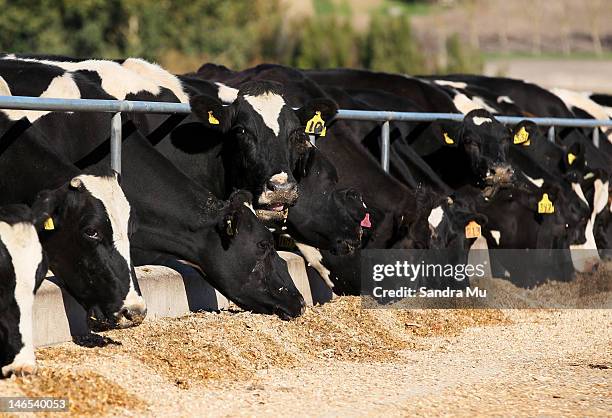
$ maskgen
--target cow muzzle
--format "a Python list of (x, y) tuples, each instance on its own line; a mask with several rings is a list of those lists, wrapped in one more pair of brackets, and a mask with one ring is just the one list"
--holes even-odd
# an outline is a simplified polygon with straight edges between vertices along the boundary
[(508, 164), (502, 163), (504, 164), (494, 164), (488, 169), (484, 180), (487, 185), (505, 185), (511, 183), (514, 176), (514, 169)]
[(298, 184), (292, 181), (287, 181), (286, 177), (279, 180), (275, 174), (267, 183), (264, 190), (260, 195), (257, 201), (256, 213), (259, 219), (263, 221), (283, 221), (287, 218), (288, 212), (288, 208), (296, 203), (298, 196)]
[(88, 316), (88, 326), (94, 331), (103, 331), (113, 329), (123, 329), (138, 326), (144, 321), (147, 311), (146, 306), (138, 306), (122, 307), (118, 312), (111, 314), (106, 314), (100, 307), (96, 306), (91, 309)]

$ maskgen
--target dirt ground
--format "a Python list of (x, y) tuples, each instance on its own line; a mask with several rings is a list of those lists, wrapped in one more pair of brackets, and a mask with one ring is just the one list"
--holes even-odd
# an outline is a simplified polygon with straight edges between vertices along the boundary
[(272, 416), (285, 413), (294, 416), (324, 416), (489, 415), (524, 415), (611, 416), (612, 408), (612, 310), (594, 310), (363, 310), (359, 298), (342, 297), (329, 304), (309, 309), (305, 316), (290, 322), (244, 312), (199, 313), (176, 319), (150, 321), (135, 329), (107, 332), (104, 336), (37, 350), (41, 368), (37, 376), (0, 381), (0, 393), (4, 396), (20, 395), (70, 397), (72, 411), (83, 416)]

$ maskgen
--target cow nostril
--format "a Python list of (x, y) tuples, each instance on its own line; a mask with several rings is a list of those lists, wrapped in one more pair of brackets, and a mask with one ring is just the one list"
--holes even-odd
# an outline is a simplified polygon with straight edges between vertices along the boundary
[(289, 191), (296, 187), (296, 184), (291, 182), (284, 182), (282, 183), (270, 181), (267, 184), (268, 189), (269, 189), (276, 192), (284, 192)]
[(127, 308), (123, 308), (119, 313), (119, 317), (122, 317), (129, 321), (132, 321), (133, 317), (132, 312)]

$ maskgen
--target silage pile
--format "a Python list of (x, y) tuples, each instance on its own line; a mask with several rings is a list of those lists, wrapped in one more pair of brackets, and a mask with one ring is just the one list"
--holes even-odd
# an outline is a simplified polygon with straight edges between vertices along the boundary
[(103, 414), (113, 411), (137, 410), (147, 405), (121, 387), (121, 370), (105, 370), (121, 362), (133, 365), (136, 371), (142, 364), (179, 389), (188, 389), (195, 386), (212, 387), (239, 384), (256, 378), (257, 374), (267, 369), (304, 367), (315, 362), (347, 361), (352, 362), (399, 362), (402, 350), (426, 350), (430, 344), (422, 336), (455, 336), (467, 327), (505, 324), (509, 322), (500, 310), (400, 310), (388, 309), (362, 310), (360, 297), (342, 297), (324, 305), (311, 308), (300, 318), (287, 322), (274, 317), (243, 312), (197, 313), (181, 318), (147, 321), (138, 328), (108, 332), (103, 335), (80, 340), (78, 344), (66, 344), (37, 350), (41, 370), (37, 376), (14, 381), (27, 396), (47, 396), (68, 397), (74, 400), (72, 410), (78, 413)]
[[(237, 311), (216, 313), (195, 313), (182, 318), (149, 320), (138, 328), (109, 332), (81, 340), (76, 344), (68, 344), (37, 350), (41, 370), (37, 376), (0, 382), (0, 393), (4, 389), (18, 390), (25, 395), (67, 397), (73, 400), (71, 410), (76, 413), (89, 415), (132, 414), (147, 410), (148, 405), (137, 396), (131, 385), (143, 378), (140, 373), (145, 370), (178, 389), (230, 387), (256, 381), (259, 374), (272, 369), (302, 368), (332, 362), (401, 363), (404, 350), (427, 350), (432, 341), (424, 337), (453, 337), (468, 327), (510, 324), (504, 311), (493, 309), (363, 309), (362, 300), (356, 297), (340, 297), (325, 305), (311, 308), (300, 318), (287, 322), (274, 317)], [(598, 307), (609, 299), (612, 268), (609, 263), (594, 274), (583, 275), (571, 283), (547, 283), (535, 289), (518, 289), (505, 280), (488, 280), (487, 284), (508, 307), (535, 307), (550, 306), (574, 298)]]

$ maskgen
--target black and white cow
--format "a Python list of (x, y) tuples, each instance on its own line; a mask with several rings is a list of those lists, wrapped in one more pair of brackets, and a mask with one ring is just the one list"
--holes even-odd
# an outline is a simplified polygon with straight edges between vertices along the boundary
[[(259, 313), (275, 314), (284, 319), (295, 318), (304, 312), (304, 300), (291, 279), (286, 263), (275, 251), (272, 233), (259, 222), (250, 203), (251, 195), (247, 192), (234, 192), (226, 202), (219, 200), (212, 193), (189, 178), (152, 147), (150, 143), (128, 122), (124, 127), (122, 186), (130, 200), (138, 219), (137, 229), (132, 238), (132, 249), (135, 264), (163, 264), (169, 259), (181, 259), (201, 271), (207, 281), (224, 295), (243, 309)], [(107, 166), (109, 162), (107, 155), (98, 165)]]
[(3, 144), (0, 154), (0, 204), (25, 203), (32, 206), (41, 241), (49, 258), (49, 264), (64, 286), (89, 313), (93, 326), (114, 326), (125, 327), (140, 324), (146, 313), (146, 305), (140, 293), (130, 254), (129, 229), (131, 209), (114, 173), (84, 173), (56, 154), (48, 144), (47, 138), (39, 133), (25, 115), (7, 114), (0, 114), (0, 128)]
[(30, 209), (24, 205), (7, 205), (0, 208), (0, 371), (0, 377), (7, 377), (11, 375), (23, 375), (35, 372), (36, 364), (33, 341), (33, 322), (32, 313), (34, 298), (34, 294), (44, 279), (47, 271), (46, 257), (38, 238), (34, 217)]

